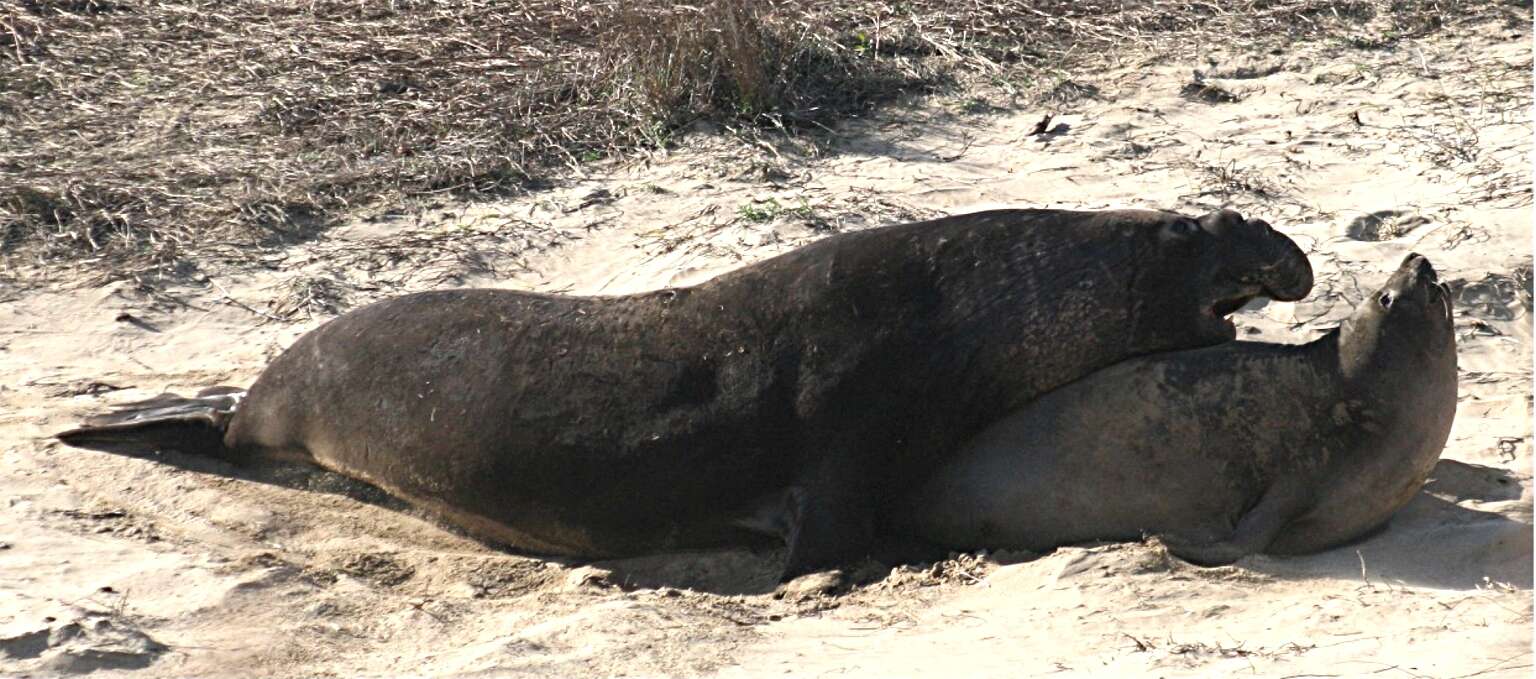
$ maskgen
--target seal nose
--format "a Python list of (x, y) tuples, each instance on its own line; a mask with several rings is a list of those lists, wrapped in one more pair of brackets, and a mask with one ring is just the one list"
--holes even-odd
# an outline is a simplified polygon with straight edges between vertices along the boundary
[(1408, 272), (1413, 278), (1416, 283), (1421, 282), (1437, 283), (1439, 279), (1436, 271), (1427, 258), (1417, 253), (1410, 252), (1405, 258), (1400, 266), (1400, 270)]
[(1227, 209), (1222, 209), (1210, 212), (1200, 217), (1197, 221), (1205, 231), (1214, 235), (1223, 235), (1231, 230), (1240, 228), (1252, 222), (1247, 222), (1241, 214), (1233, 210)]
[(1307, 256), (1295, 242), (1262, 220), (1252, 220), (1247, 223), (1270, 242), (1270, 262), (1265, 269), (1266, 275), (1263, 283), (1266, 294), (1278, 301), (1293, 301), (1303, 299), (1309, 294), (1314, 283), (1314, 274)]

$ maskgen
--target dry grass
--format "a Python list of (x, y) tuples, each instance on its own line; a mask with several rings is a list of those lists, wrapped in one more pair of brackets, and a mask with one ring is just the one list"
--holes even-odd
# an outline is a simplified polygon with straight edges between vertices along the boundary
[(1384, 45), (1498, 5), (1494, 3), (1361, 0), (1272, 0), (1145, 2), (1126, 0), (936, 0), (840, 2), (717, 0), (700, 3), (556, 0), (491, 3), (484, 0), (0, 0), (0, 257), (61, 261), (100, 260), (136, 268), (188, 266), (217, 244), (226, 257), (309, 235), (351, 214), (414, 209), (435, 201), (532, 190), (588, 161), (676, 143), (677, 131), (702, 118), (739, 131), (813, 129), (900, 97), (982, 77), (1013, 82), (1089, 65), (1110, 50), (1181, 50), (1193, 39), (1248, 45), (1332, 35)]

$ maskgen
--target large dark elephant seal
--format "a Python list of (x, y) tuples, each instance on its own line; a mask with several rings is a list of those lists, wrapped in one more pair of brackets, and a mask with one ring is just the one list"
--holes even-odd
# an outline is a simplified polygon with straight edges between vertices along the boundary
[(221, 391), (198, 401), (167, 396), (58, 435), (72, 445), (110, 447), (126, 438), (170, 448), (198, 448), (235, 460), (279, 456), (302, 459), (382, 487), (482, 537), (536, 552), (602, 558), (777, 538), (789, 545), (786, 576), (868, 554), (895, 493), (990, 422), (1049, 390), (1133, 355), (1226, 342), (1235, 336), (1227, 315), (1257, 295), (1296, 300), (1309, 292), (1313, 275), (1303, 252), (1266, 223), (1221, 210), (1195, 220), (1168, 212), (1009, 210), (972, 214), (838, 235), (691, 287), (624, 296), (584, 297), (479, 289), (418, 293), (358, 308), (303, 336), (266, 369), (246, 395)]
[(989, 428), (915, 494), (906, 520), (923, 538), (952, 547), (1045, 550), (1071, 543), (1161, 535), (1173, 554), (1202, 565), (1226, 564), (1253, 553), (1291, 554), (1318, 551), (1354, 539), (1381, 525), (1420, 490), (1445, 445), (1457, 404), (1456, 352), (1450, 296), (1425, 257), (1410, 255), (1383, 288), (1360, 304), (1344, 325), (1306, 346), (1241, 342), (1126, 361), (1047, 395)]

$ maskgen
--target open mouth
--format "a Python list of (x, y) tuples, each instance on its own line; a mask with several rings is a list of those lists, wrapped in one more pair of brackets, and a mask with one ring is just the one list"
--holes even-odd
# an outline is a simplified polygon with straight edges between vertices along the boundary
[(1234, 313), (1253, 300), (1257, 298), (1257, 295), (1242, 295), (1216, 301), (1212, 306), (1212, 314), (1219, 318), (1224, 318)]
[(1209, 308), (1209, 312), (1214, 319), (1224, 325), (1227, 331), (1235, 335), (1236, 328), (1229, 316), (1259, 296), (1255, 294), (1243, 294), (1216, 300)]
[(1426, 289), (1426, 294), (1431, 304), (1442, 311), (1444, 316), (1449, 319), (1454, 319), (1454, 293), (1447, 283), (1438, 281), (1435, 276), (1430, 276), (1428, 281), (1420, 281)]

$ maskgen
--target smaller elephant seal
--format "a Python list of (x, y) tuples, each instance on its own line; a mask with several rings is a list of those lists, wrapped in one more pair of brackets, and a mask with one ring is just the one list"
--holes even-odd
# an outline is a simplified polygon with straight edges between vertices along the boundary
[(1384, 287), (1359, 305), (1343, 326), (1306, 345), (1241, 342), (1128, 360), (1047, 395), (987, 429), (928, 482), (910, 503), (909, 525), (924, 539), (954, 548), (1004, 548), (1043, 551), (1070, 543), (1160, 536), (1174, 555), (1201, 565), (1222, 565), (1253, 553), (1294, 554), (1315, 552), (1355, 539), (1380, 526), (1420, 490), (1447, 440), (1457, 404), (1457, 367), (1450, 294), (1424, 256), (1409, 255)]
[(301, 337), (267, 367), (247, 392), (226, 388), (190, 398), (166, 396), (94, 419), (58, 438), (75, 447), (170, 449), (245, 462), (281, 458), (309, 462), (380, 487), (482, 538), (539, 553), (595, 559), (778, 540), (787, 547), (786, 576), (855, 560), (883, 547), (890, 504), (927, 478), (927, 472), (992, 422), (1042, 394), (1131, 356), (1224, 343), (1235, 337), (1227, 315), (1255, 297), (1300, 300), (1312, 286), (1312, 269), (1297, 244), (1261, 221), (1223, 210), (1197, 218), (1155, 211), (1002, 210), (840, 234), (692, 286), (623, 296), (582, 297), (487, 289), (426, 292), (389, 299), (348, 313)]

